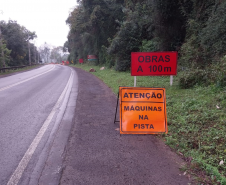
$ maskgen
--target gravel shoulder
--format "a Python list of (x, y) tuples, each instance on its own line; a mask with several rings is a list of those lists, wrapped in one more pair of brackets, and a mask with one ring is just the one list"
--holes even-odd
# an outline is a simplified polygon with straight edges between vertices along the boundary
[(65, 151), (65, 158), (63, 164), (63, 169), (60, 182), (61, 185), (109, 185), (113, 184), (120, 185), (137, 185), (141, 184), (146, 185), (180, 185), (192, 184), (188, 177), (181, 172), (179, 169), (185, 162), (158, 138), (154, 135), (119, 135), (119, 123), (114, 124), (115, 108), (117, 99), (109, 87), (106, 86), (103, 82), (93, 75), (78, 68), (74, 68), (78, 76), (78, 93), (76, 107), (74, 115), (74, 119), (69, 139)]

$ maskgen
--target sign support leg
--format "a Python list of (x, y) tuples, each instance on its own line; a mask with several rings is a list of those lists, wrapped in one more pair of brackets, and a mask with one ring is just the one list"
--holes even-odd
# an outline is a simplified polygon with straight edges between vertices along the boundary
[(117, 122), (118, 122), (120, 121), (116, 121), (117, 111), (118, 107), (119, 95), (119, 91), (118, 93), (117, 102), (115, 115), (114, 124)]
[(170, 75), (170, 86), (172, 86), (173, 82), (173, 75)]
[(136, 87), (136, 76), (134, 76), (134, 87)]

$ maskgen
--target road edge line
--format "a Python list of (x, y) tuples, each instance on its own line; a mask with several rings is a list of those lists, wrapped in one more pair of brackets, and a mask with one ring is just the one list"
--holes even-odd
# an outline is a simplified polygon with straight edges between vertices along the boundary
[(17, 185), (23, 173), (36, 149), (43, 136), (49, 125), (58, 108), (59, 108), (63, 98), (66, 93), (70, 83), (73, 83), (73, 74), (72, 71), (69, 79), (64, 89), (49, 115), (43, 124), (38, 133), (32, 142), (28, 149), (19, 163), (19, 164), (14, 172), (11, 176), (7, 184), (8, 185)]

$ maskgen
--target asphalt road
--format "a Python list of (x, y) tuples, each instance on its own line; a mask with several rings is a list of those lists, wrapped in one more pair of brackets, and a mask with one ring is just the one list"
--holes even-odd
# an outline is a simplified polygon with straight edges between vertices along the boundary
[[(38, 184), (38, 180), (40, 177), (45, 166), (59, 127), (63, 119), (67, 119), (71, 122), (72, 117), (65, 115), (68, 104), (69, 95), (75, 95), (77, 91), (76, 82), (76, 74), (69, 67), (58, 65), (47, 65), (36, 69), (5, 77), (0, 79), (0, 167), (0, 185), (21, 184)], [(67, 138), (69, 132), (69, 128), (64, 134), (64, 138)], [(75, 101), (70, 104), (73, 109), (75, 105)]]

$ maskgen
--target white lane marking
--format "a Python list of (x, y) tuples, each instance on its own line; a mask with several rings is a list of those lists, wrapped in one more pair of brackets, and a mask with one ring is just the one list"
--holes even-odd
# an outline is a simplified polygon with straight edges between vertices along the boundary
[(57, 110), (58, 109), (59, 109), (61, 102), (63, 99), (70, 85), (70, 83), (73, 83), (73, 79), (74, 73), (71, 69), (71, 74), (66, 86), (60, 96), (57, 102), (54, 106), (51, 112), (43, 124), (41, 128), (31, 144), (23, 157), (20, 162), (18, 166), (12, 175), (10, 179), (7, 184), (8, 185), (17, 185), (22, 175), (34, 152), (43, 136), (49, 125), (53, 117)]
[(42, 75), (51, 71), (55, 68), (55, 64), (52, 68), (47, 71), (40, 74), (34, 76), (22, 81), (16, 83), (2, 88), (0, 88), (0, 92), (15, 86), (23, 83), (33, 79), (37, 77)]

